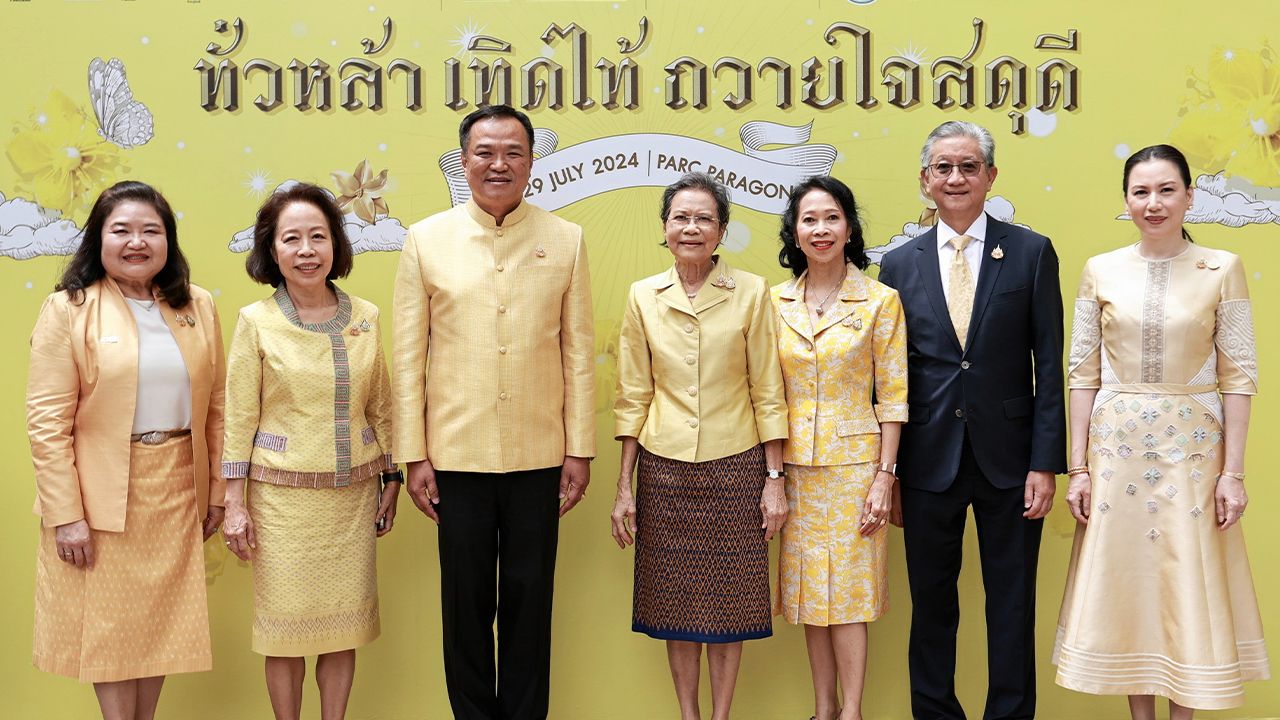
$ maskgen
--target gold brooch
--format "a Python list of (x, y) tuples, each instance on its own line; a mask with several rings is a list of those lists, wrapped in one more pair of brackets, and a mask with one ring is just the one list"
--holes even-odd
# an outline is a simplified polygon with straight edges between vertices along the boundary
[(546, 251), (542, 246), (538, 246), (533, 250), (536, 257), (542, 258), (546, 256)]
[(358, 336), (363, 332), (367, 332), (371, 330), (371, 326), (367, 319), (362, 319), (359, 323), (352, 326), (349, 331), (349, 334), (353, 336)]
[(736, 283), (731, 276), (720, 275), (712, 283), (712, 285), (718, 287), (729, 290), (732, 290), (736, 288)]
[(1220, 264), (1216, 263), (1211, 263), (1204, 258), (1197, 259), (1196, 266), (1199, 269), (1205, 269), (1216, 270), (1220, 268)]
[(196, 323), (194, 319), (191, 315), (187, 314), (188, 315), (176, 315), (175, 318), (177, 322), (180, 326), (187, 326), (194, 327)]
[(997, 245), (991, 252), (991, 257), (996, 260), (1001, 260), (1004, 256), (1004, 252), (1001, 246)]

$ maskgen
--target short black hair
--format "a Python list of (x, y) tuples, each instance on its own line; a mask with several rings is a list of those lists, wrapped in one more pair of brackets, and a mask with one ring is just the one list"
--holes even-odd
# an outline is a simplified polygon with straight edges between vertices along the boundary
[(869, 267), (869, 259), (865, 252), (865, 242), (861, 220), (853, 192), (845, 183), (831, 176), (813, 176), (792, 187), (781, 221), (780, 236), (782, 247), (779, 253), (779, 261), (782, 267), (789, 268), (797, 278), (807, 270), (807, 257), (799, 246), (795, 229), (798, 221), (798, 210), (800, 202), (811, 191), (818, 190), (826, 192), (834, 198), (841, 208), (851, 232), (848, 242), (844, 246), (844, 257), (862, 271)]
[(251, 278), (260, 283), (278, 287), (285, 281), (272, 251), (280, 215), (290, 204), (303, 203), (312, 205), (321, 211), (328, 223), (333, 247), (333, 262), (327, 277), (329, 281), (348, 276), (353, 268), (353, 250), (344, 228), (343, 215), (330, 195), (320, 186), (308, 183), (299, 183), (288, 188), (274, 192), (263, 204), (258, 211), (254, 231), (254, 244), (246, 260), (246, 271)]
[(88, 216), (81, 241), (55, 286), (55, 291), (65, 291), (73, 303), (83, 302), (83, 291), (105, 277), (106, 271), (102, 263), (102, 230), (107, 220), (116, 207), (125, 202), (140, 202), (151, 206), (161, 218), (166, 233), (167, 259), (165, 264), (152, 280), (152, 284), (167, 304), (176, 309), (186, 307), (190, 301), (190, 271), (188, 263), (179, 247), (175, 215), (163, 195), (152, 186), (138, 181), (121, 181), (104, 190), (97, 198)]
[(461, 122), (459, 129), (459, 136), (460, 148), (464, 153), (468, 151), (468, 143), (472, 126), (481, 120), (495, 118), (509, 118), (516, 119), (524, 128), (528, 138), (530, 151), (532, 151), (534, 140), (534, 129), (530, 119), (525, 113), (510, 106), (501, 104), (482, 107), (467, 115)]

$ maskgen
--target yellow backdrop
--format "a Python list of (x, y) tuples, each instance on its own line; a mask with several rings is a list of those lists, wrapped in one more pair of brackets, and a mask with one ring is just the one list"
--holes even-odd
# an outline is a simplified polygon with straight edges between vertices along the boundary
[[(460, 199), (453, 157), (458, 119), (482, 97), (531, 104), (541, 152), (531, 198), (587, 228), (599, 350), (597, 401), (600, 448), (589, 496), (562, 524), (555, 620), (553, 718), (659, 718), (676, 716), (663, 645), (629, 631), (632, 559), (609, 539), (608, 518), (618, 466), (610, 419), (617, 323), (629, 282), (665, 268), (655, 188), (698, 161), (735, 186), (735, 209), (726, 249), (736, 264), (780, 282), (786, 273), (776, 264), (778, 187), (826, 167), (856, 189), (870, 245), (881, 250), (918, 232), (917, 153), (927, 130), (945, 119), (971, 119), (993, 129), (1000, 174), (989, 209), (1055, 239), (1068, 308), (1085, 257), (1137, 239), (1122, 213), (1121, 165), (1130, 150), (1172, 139), (1189, 152), (1200, 187), (1191, 229), (1198, 242), (1241, 254), (1251, 275), (1263, 379), (1247, 455), (1253, 506), (1246, 527), (1265, 624), (1280, 633), (1280, 581), (1267, 554), (1278, 540), (1275, 437), (1280, 421), (1270, 361), (1280, 350), (1271, 328), (1280, 299), (1272, 285), (1280, 204), (1280, 80), (1274, 0), (1144, 3), (892, 0), (502, 2), (474, 0), (278, 3), (202, 0), (9, 0), (0, 7), (0, 54), (8, 73), (0, 90), (0, 269), (0, 332), (12, 349), (0, 358), (0, 465), (4, 476), (0, 552), (9, 589), (0, 595), (0, 716), (19, 718), (85, 718), (97, 710), (90, 688), (32, 670), (30, 658), (36, 519), (23, 407), (28, 335), (41, 300), (52, 287), (97, 192), (116, 177), (156, 183), (179, 211), (181, 240), (199, 284), (214, 291), (228, 334), (238, 308), (266, 295), (242, 271), (245, 232), (264, 194), (290, 179), (317, 181), (347, 201), (348, 223), (361, 253), (346, 288), (388, 309), (403, 227)], [(448, 716), (441, 667), (436, 530), (402, 498), (400, 523), (379, 545), (384, 636), (360, 652), (351, 718), (423, 718)], [(206, 548), (216, 670), (169, 679), (160, 715), (196, 719), (270, 717), (259, 658), (249, 652), (250, 574), (214, 540)], [(811, 694), (801, 631), (780, 623), (773, 638), (747, 644), (735, 707), (739, 718), (798, 718), (810, 714)], [(1125, 717), (1124, 700), (1077, 695), (1054, 686), (1049, 657), (1074, 523), (1059, 500), (1048, 522), (1041, 558), (1038, 653), (1041, 718)], [(899, 531), (893, 530), (890, 614), (872, 627), (866, 717), (909, 716), (906, 661), (909, 602)], [(982, 590), (971, 537), (962, 587), (963, 618), (957, 685), (969, 712), (979, 714), (986, 688)], [(1245, 708), (1206, 717), (1280, 717), (1280, 686), (1251, 684)], [(304, 715), (316, 717), (316, 694), (309, 688)]]

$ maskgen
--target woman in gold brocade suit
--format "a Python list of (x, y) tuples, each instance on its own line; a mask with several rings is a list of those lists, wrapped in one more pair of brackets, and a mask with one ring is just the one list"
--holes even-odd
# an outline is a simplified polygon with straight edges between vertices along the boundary
[[(780, 261), (796, 277), (771, 289), (779, 317), (778, 346), (788, 406), (789, 436), (784, 446), (789, 517), (783, 528), (775, 611), (791, 623), (803, 623), (814, 686), (816, 720), (859, 720), (867, 655), (867, 624), (887, 611), (887, 523), (894, 510), (892, 500), (899, 435), (907, 414), (907, 341), (904, 312), (896, 291), (862, 274), (868, 263), (855, 200), (847, 185), (834, 178), (819, 175), (794, 187), (782, 219)], [(844, 695), (843, 710), (838, 700), (837, 678)]]
[(1155, 719), (1155, 695), (1169, 698), (1171, 719), (1191, 718), (1195, 709), (1225, 709), (1243, 704), (1243, 681), (1269, 678), (1269, 664), (1240, 524), (1247, 502), (1244, 481), (1244, 450), (1251, 398), (1257, 387), (1257, 362), (1245, 271), (1238, 255), (1193, 244), (1182, 223), (1193, 202), (1190, 171), (1182, 152), (1166, 144), (1141, 149), (1126, 161), (1123, 184), (1128, 213), (1141, 234), (1140, 242), (1089, 259), (1082, 275), (1073, 324), (1069, 376), (1072, 449), (1067, 502), (1078, 523), (1054, 654), (1059, 685), (1092, 694), (1127, 695), (1134, 720)]

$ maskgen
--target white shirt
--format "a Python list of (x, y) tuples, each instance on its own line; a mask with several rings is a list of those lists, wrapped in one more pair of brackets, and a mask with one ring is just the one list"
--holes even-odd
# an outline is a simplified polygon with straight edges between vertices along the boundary
[(955, 249), (950, 243), (951, 239), (963, 234), (967, 235), (972, 239), (963, 252), (965, 259), (969, 265), (975, 287), (978, 281), (982, 255), (984, 251), (988, 220), (985, 211), (973, 222), (965, 233), (958, 232), (949, 226), (938, 215), (936, 236), (937, 242), (940, 275), (945, 296), (949, 303), (949, 289), (950, 268), (955, 258)]
[(135, 413), (132, 423), (132, 434), (190, 428), (191, 422), (191, 385), (185, 362), (174, 338), (154, 300), (144, 301), (126, 298), (129, 307), (135, 319), (139, 335), (138, 380)]

